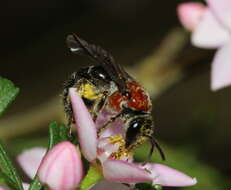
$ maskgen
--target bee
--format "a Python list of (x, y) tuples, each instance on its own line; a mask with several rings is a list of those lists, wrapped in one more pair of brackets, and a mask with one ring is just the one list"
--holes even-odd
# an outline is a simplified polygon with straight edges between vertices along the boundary
[(155, 146), (157, 148), (163, 160), (165, 160), (165, 156), (159, 144), (154, 136), (154, 125), (151, 113), (152, 109), (152, 106), (150, 98), (148, 94), (141, 85), (118, 64), (116, 64), (112, 55), (100, 47), (93, 44), (90, 44), (76, 35), (72, 34), (67, 36), (66, 42), (68, 47), (72, 53), (89, 57), (97, 63), (96, 65), (80, 69), (78, 72), (74, 72), (64, 84), (63, 99), (65, 110), (68, 120), (68, 127), (74, 122), (71, 105), (68, 96), (68, 89), (72, 87), (77, 89), (78, 94), (80, 94), (94, 121), (98, 126), (97, 131), (99, 135), (108, 128), (115, 122), (118, 120), (122, 121), (125, 134), (125, 146), (128, 151), (132, 151), (139, 145), (148, 140), (151, 142), (151, 146), (150, 155), (152, 155)]

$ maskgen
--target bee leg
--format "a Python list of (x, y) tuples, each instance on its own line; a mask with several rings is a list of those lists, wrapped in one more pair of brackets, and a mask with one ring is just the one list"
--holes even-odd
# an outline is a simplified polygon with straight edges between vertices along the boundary
[(71, 131), (71, 124), (74, 122), (73, 115), (72, 107), (68, 96), (69, 92), (69, 88), (73, 87), (74, 86), (76, 82), (79, 78), (77, 74), (77, 72), (73, 72), (75, 73), (72, 73), (70, 77), (69, 77), (67, 81), (65, 81), (64, 85), (64, 89), (62, 95), (63, 102), (64, 106), (64, 110), (66, 114), (67, 120), (67, 125), (70, 131)]
[(72, 107), (70, 101), (68, 97), (68, 89), (64, 89), (63, 96), (63, 100), (64, 108), (66, 115), (67, 121), (67, 125), (70, 129), (70, 127), (74, 120), (73, 119), (73, 114)]
[(95, 122), (98, 116), (98, 113), (100, 113), (100, 111), (104, 108), (105, 104), (106, 101), (105, 101), (107, 97), (108, 93), (108, 91), (104, 91), (106, 92), (103, 92), (103, 96), (97, 101), (96, 101), (95, 105), (92, 110), (93, 110), (92, 113), (92, 117), (94, 122)]
[(122, 116), (122, 113), (120, 113), (115, 116), (111, 118), (103, 125), (98, 129), (97, 134), (99, 137), (99, 134), (109, 127), (110, 125), (111, 124), (118, 118)]

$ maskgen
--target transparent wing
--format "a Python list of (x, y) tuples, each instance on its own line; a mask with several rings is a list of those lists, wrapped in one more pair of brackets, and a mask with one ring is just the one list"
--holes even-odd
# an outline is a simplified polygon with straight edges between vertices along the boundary
[(89, 56), (90, 57), (103, 67), (106, 71), (111, 77), (113, 81), (117, 84), (121, 93), (126, 93), (126, 82), (128, 78), (131, 78), (127, 72), (119, 65), (115, 63), (114, 59), (111, 54), (99, 46), (93, 45), (95, 44), (90, 44), (76, 35), (74, 34), (70, 34), (72, 35), (68, 35), (66, 41), (67, 45), (70, 49), (70, 51), (76, 54), (81, 55)]

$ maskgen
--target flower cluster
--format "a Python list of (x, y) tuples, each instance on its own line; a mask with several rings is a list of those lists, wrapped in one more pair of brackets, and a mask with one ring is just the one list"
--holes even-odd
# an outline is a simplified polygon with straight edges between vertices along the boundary
[(230, 64), (231, 56), (231, 0), (205, 0), (209, 6), (205, 6), (203, 3), (193, 2), (183, 3), (179, 5), (177, 11), (181, 22), (185, 28), (192, 32), (192, 36), (191, 40), (193, 45), (203, 48), (217, 48), (218, 50), (216, 54), (212, 63), (211, 80), (211, 86), (212, 90), (217, 90), (224, 87), (231, 85), (231, 62)]
[[(104, 179), (114, 182), (130, 184), (131, 185), (142, 182), (150, 182), (164, 186), (190, 186), (196, 184), (196, 179), (190, 177), (178, 171), (167, 166), (156, 163), (134, 163), (132, 153), (127, 152), (125, 148), (125, 144), (123, 136), (118, 131), (111, 128), (101, 135), (97, 136), (97, 128), (91, 117), (89, 112), (81, 98), (73, 87), (69, 90), (70, 99), (72, 106), (80, 144), (80, 149), (86, 160), (88, 160), (92, 167), (96, 168), (96, 169)], [(78, 147), (68, 141), (64, 141), (56, 145), (46, 154), (46, 149), (42, 148), (36, 148), (23, 152), (17, 159), (23, 169), (30, 178), (32, 178), (37, 174), (41, 183), (46, 184), (51, 190), (70, 190), (78, 188), (82, 181), (84, 176), (83, 165), (81, 158), (81, 154)], [(24, 189), (28, 189), (28, 184), (24, 184)], [(116, 128), (117, 130), (120, 124), (118, 122)]]

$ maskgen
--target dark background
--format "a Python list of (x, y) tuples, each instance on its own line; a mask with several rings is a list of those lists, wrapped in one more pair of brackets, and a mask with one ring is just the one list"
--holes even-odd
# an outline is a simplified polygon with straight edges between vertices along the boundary
[[(159, 43), (172, 28), (180, 26), (176, 14), (176, 7), (181, 1), (173, 0), (169, 1), (139, 0), (119, 0), (115, 1), (101, 0), (84, 0), (66, 1), (62, 0), (32, 1), (14, 1), (10, 0), (0, 6), (0, 75), (11, 80), (22, 89), (17, 100), (8, 112), (13, 115), (40, 104), (62, 91), (62, 84), (69, 74), (84, 65), (89, 64), (86, 59), (71, 55), (65, 45), (65, 37), (73, 31), (86, 40), (102, 46), (111, 52), (120, 64), (129, 66), (134, 64), (150, 53), (154, 48), (158, 48)], [(230, 160), (231, 130), (230, 107), (231, 87), (215, 92), (210, 91), (210, 62), (213, 56), (209, 56), (201, 61), (196, 62), (190, 69), (197, 72), (189, 72), (189, 76), (173, 87), (168, 90), (154, 102), (154, 112), (158, 138), (171, 146), (189, 149), (199, 162), (204, 162), (207, 166), (215, 169), (223, 179), (229, 179), (231, 169)], [(207, 52), (199, 49), (195, 51)]]

